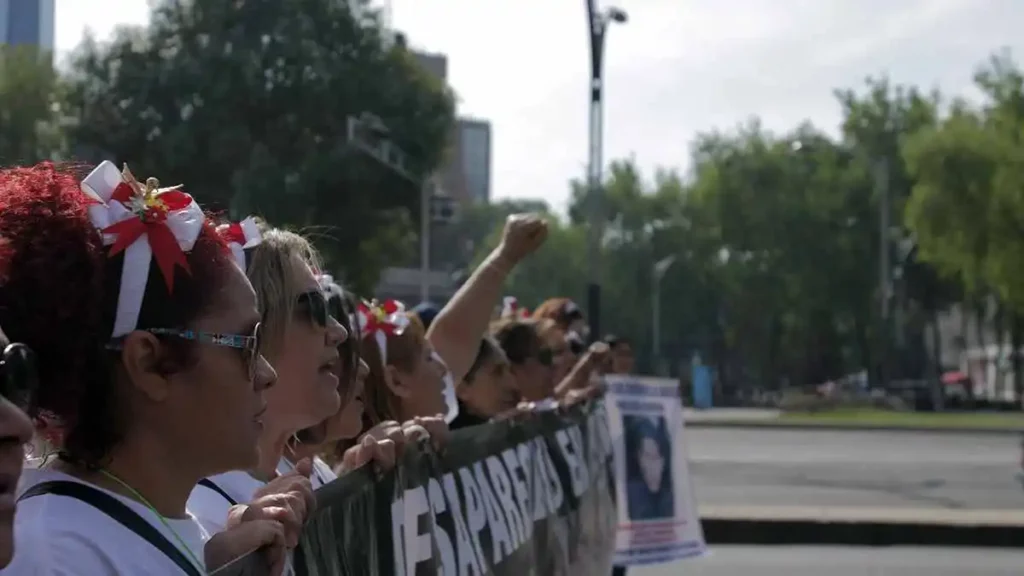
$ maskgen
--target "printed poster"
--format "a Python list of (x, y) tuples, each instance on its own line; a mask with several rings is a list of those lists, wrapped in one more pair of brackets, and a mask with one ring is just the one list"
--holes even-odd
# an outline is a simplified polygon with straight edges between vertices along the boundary
[(692, 487), (684, 438), (684, 424), (677, 380), (634, 376), (607, 376), (606, 406), (613, 449), (616, 484), (618, 526), (615, 538), (615, 565), (630, 565), (668, 562), (702, 555), (707, 551)]

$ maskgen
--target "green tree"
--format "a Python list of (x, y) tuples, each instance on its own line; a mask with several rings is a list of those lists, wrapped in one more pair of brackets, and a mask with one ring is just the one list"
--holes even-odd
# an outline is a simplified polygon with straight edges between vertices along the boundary
[[(997, 314), (1000, 319), (1008, 312), (1011, 350), (1019, 350), (1024, 338), (1024, 275), (1019, 268), (1020, 255), (1024, 249), (1024, 220), (1019, 213), (1024, 207), (1024, 154), (1021, 149), (1024, 126), (1024, 77), (1008, 54), (998, 54), (978, 70), (974, 80), (987, 99), (979, 109), (962, 102), (955, 103), (949, 116), (941, 124), (910, 139), (905, 145), (904, 154), (918, 181), (907, 210), (907, 223), (919, 238), (922, 258), (933, 263), (947, 275), (959, 277), (972, 301), (994, 291), (1003, 305)], [(1020, 357), (1012, 355), (1017, 392), (1024, 391)]]
[(374, 19), (355, 21), (349, 3), (324, 0), (238, 1), (163, 1), (156, 3), (148, 27), (120, 29), (110, 43), (83, 42), (73, 60), (67, 104), (80, 120), (71, 135), (80, 156), (109, 156), (132, 163), (137, 174), (157, 174), (170, 181), (181, 182), (208, 207), (229, 210), (233, 215), (262, 214), (275, 224), (316, 228), (326, 239), (320, 246), (336, 269), (371, 287), (378, 269), (390, 263), (379, 252), (400, 255), (411, 248), (399, 227), (417, 219), (395, 216), (394, 209), (416, 214), (419, 188), (347, 143), (347, 119), (367, 112), (376, 115), (390, 131), (388, 138), (407, 154), (410, 174), (428, 174), (441, 163), (453, 122), (452, 95), (416, 63), (404, 47), (387, 43)]
[(856, 166), (853, 156), (808, 125), (780, 138), (767, 133), (755, 122), (733, 135), (712, 134), (699, 139), (695, 149), (695, 198), (700, 227), (708, 234), (703, 266), (718, 287), (717, 302), (720, 328), (711, 355), (716, 359), (725, 385), (754, 381), (768, 388), (788, 383), (806, 385), (841, 376), (856, 363), (847, 358), (849, 347), (843, 344), (854, 328), (864, 297), (859, 281), (864, 272), (853, 259), (858, 244), (846, 215), (849, 191), (863, 184), (852, 169)]
[[(874, 274), (867, 268), (865, 277), (872, 281), (873, 299), (863, 317), (871, 319), (870, 342), (873, 361), (865, 364), (875, 369), (878, 378), (920, 378), (930, 374), (937, 390), (939, 385), (937, 368), (941, 366), (940, 348), (936, 346), (929, 352), (925, 346), (927, 330), (937, 331), (938, 316), (952, 304), (957, 290), (951, 290), (948, 282), (931, 270), (929, 260), (909, 262), (900, 240), (913, 236), (903, 227), (905, 206), (915, 185), (916, 174), (909, 170), (901, 151), (907, 140), (936, 125), (941, 97), (937, 92), (926, 93), (915, 87), (895, 84), (883, 78), (868, 78), (862, 90), (841, 90), (836, 93), (845, 117), (842, 126), (843, 141), (863, 163), (863, 168), (873, 182), (862, 198), (853, 201), (858, 211), (853, 215), (859, 224), (866, 251), (862, 261), (873, 266)], [(890, 268), (888, 272), (889, 286), (883, 289), (878, 275), (880, 251), (880, 208), (883, 197), (888, 203), (890, 229), (886, 233), (886, 248)], [(881, 319), (881, 301), (889, 298), (890, 317)], [(879, 179), (885, 183), (886, 195), (880, 196)], [(913, 263), (912, 274), (905, 269)]]
[(55, 159), (61, 156), (64, 143), (60, 122), (61, 118), (58, 104), (61, 88), (60, 80), (52, 65), (52, 55), (33, 46), (15, 46), (0, 44), (0, 164), (8, 165), (21, 164), (32, 164), (45, 159)]

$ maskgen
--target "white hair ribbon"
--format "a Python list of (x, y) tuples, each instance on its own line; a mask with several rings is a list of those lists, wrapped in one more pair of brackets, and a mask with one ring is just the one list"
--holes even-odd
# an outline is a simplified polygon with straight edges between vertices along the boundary
[(155, 258), (161, 271), (169, 292), (173, 291), (174, 270), (177, 265), (190, 272), (185, 253), (192, 249), (202, 229), (206, 216), (192, 198), (177, 187), (160, 189), (155, 179), (149, 178), (144, 186), (135, 180), (126, 167), (120, 172), (112, 162), (103, 161), (81, 182), (81, 190), (97, 203), (88, 208), (91, 223), (101, 232), (104, 244), (110, 246), (109, 255), (113, 256), (124, 250), (124, 258), (112, 337), (117, 338), (136, 329), (145, 293), (151, 261)]
[(319, 274), (316, 278), (322, 290), (328, 290), (334, 282), (333, 276), (329, 274)]
[(240, 222), (219, 225), (217, 230), (227, 242), (234, 258), (244, 273), (247, 269), (245, 251), (261, 243), (262, 237), (258, 226), (254, 217), (248, 217)]

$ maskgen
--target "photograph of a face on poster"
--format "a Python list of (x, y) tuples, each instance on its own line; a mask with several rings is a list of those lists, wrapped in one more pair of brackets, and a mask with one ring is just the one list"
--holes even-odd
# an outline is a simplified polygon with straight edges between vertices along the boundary
[(663, 520), (675, 518), (675, 510), (672, 471), (672, 444), (665, 418), (659, 415), (655, 416), (624, 414), (622, 418), (626, 453), (626, 488), (628, 517), (632, 521)]

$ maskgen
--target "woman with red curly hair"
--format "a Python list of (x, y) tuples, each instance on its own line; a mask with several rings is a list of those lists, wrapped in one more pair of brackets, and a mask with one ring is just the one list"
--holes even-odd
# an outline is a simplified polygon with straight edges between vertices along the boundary
[(49, 163), (0, 171), (0, 323), (13, 340), (29, 346), (38, 357), (38, 385), (28, 406), (29, 415), (56, 426), (56, 457), (23, 474), (15, 527), (17, 551), (5, 574), (206, 574), (237, 554), (272, 543), (275, 570), (283, 566), (283, 526), (265, 518), (258, 505), (212, 540), (186, 508), (187, 497), (199, 479), (212, 474), (256, 465), (265, 391), (277, 377), (260, 352), (260, 316), (253, 288), (231, 258), (230, 252), (193, 199), (177, 188), (161, 189), (154, 178), (141, 182), (105, 161), (83, 180)]

